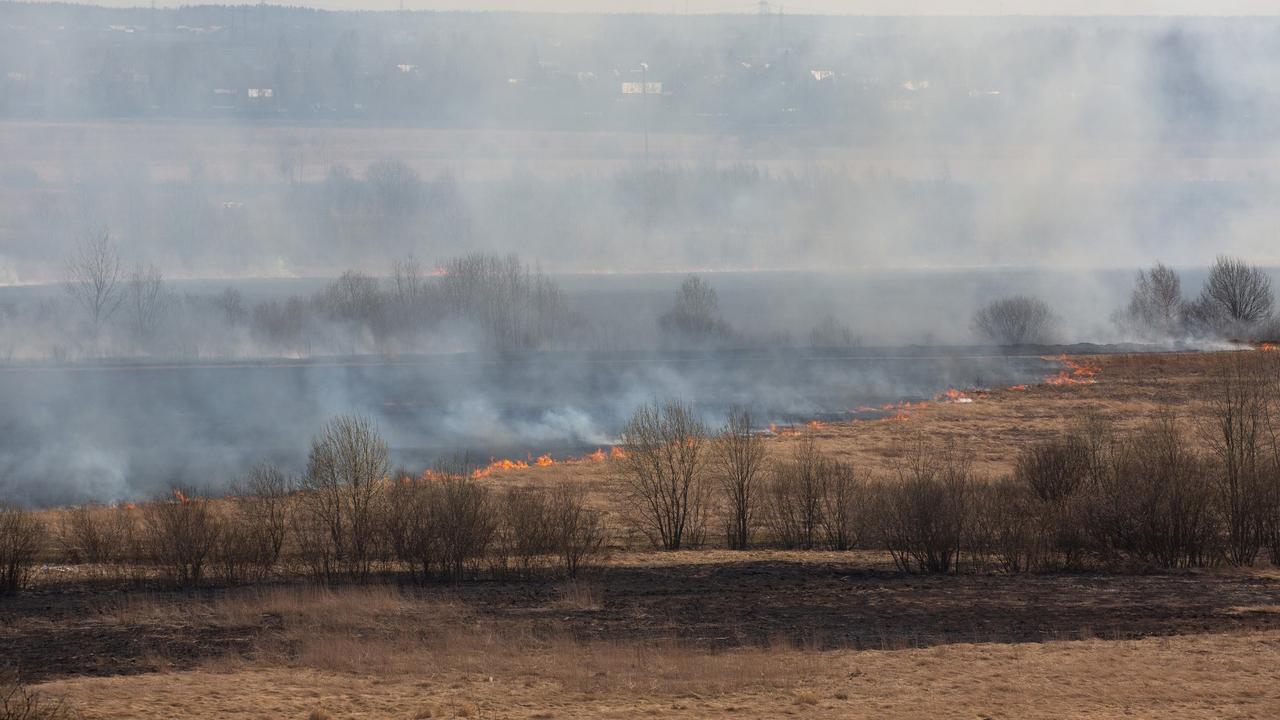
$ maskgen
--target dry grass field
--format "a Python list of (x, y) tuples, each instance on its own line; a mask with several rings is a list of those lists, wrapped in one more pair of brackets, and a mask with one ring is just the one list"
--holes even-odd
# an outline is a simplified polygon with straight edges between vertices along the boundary
[[(827, 423), (782, 428), (768, 448), (772, 456), (783, 457), (802, 439), (814, 436), (819, 449), (876, 476), (893, 476), (898, 458), (918, 439), (933, 443), (953, 443), (972, 455), (974, 472), (993, 478), (1010, 473), (1018, 451), (1030, 442), (1055, 437), (1088, 415), (1111, 421), (1121, 430), (1138, 427), (1160, 412), (1172, 412), (1190, 425), (1202, 404), (1200, 389), (1218, 355), (1213, 353), (1152, 353), (1090, 356), (1072, 360), (1097, 374), (1068, 383), (1029, 385), (1024, 388), (963, 389), (967, 402), (928, 401), (914, 404), (884, 420)], [(543, 487), (575, 482), (587, 487), (601, 506), (617, 511), (610, 503), (620, 495), (606, 463), (582, 462), (498, 471), (487, 478), (494, 484)]]
[[(32, 591), (0, 600), (0, 645), (16, 658), (39, 692), (61, 698), (87, 718), (594, 718), (598, 717), (1097, 718), (1268, 718), (1280, 716), (1280, 573), (1268, 566), (1139, 572), (1004, 573), (978, 570), (949, 575), (905, 575), (880, 551), (702, 550), (660, 553), (615, 546), (583, 580), (476, 580), (449, 584), (341, 586), (325, 589), (293, 582), (184, 592), (131, 590), (46, 570)], [(1071, 375), (1077, 383), (967, 393), (972, 402), (929, 402), (886, 420), (783, 429), (768, 443), (771, 454), (784, 454), (805, 432), (815, 435), (821, 449), (889, 477), (904, 446), (920, 436), (962, 445), (975, 455), (975, 470), (990, 477), (1008, 473), (1018, 449), (1093, 413), (1130, 428), (1165, 410), (1191, 420), (1212, 355), (1191, 353), (1076, 359), (1097, 373)], [(618, 513), (609, 462), (584, 461), (491, 472), (483, 481), (494, 486), (583, 483), (599, 506)]]

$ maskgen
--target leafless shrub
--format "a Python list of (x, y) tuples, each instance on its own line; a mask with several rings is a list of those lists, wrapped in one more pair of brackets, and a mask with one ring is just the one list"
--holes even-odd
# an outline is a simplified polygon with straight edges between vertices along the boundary
[(1088, 481), (1091, 468), (1089, 449), (1083, 438), (1073, 433), (1060, 438), (1036, 443), (1024, 449), (1015, 460), (1014, 478), (1028, 488), (1043, 502), (1053, 504), (1060, 503), (1076, 494)]
[(822, 465), (823, 491), (821, 506), (821, 522), (826, 546), (832, 550), (846, 550), (854, 548), (862, 541), (866, 498), (866, 481), (851, 464), (833, 460), (825, 460)]
[(1016, 295), (993, 301), (978, 311), (973, 320), (974, 331), (989, 341), (1002, 345), (1013, 345), (1045, 343), (1051, 340), (1055, 317), (1047, 304), (1038, 298)]
[(827, 461), (818, 450), (812, 436), (806, 436), (795, 445), (789, 458), (778, 461), (773, 468), (767, 488), (767, 521), (776, 542), (788, 548), (813, 549), (821, 539), (823, 506), (826, 490)]
[(396, 473), (397, 480), (388, 489), (387, 508), (384, 518), (387, 541), (393, 556), (413, 575), (425, 581), (430, 575), (433, 567), (439, 560), (439, 547), (434, 518), (439, 504), (436, 498), (440, 484), (430, 477), (416, 477), (406, 471), (400, 471)]
[(712, 446), (711, 465), (720, 486), (727, 510), (726, 523), (726, 538), (730, 549), (744, 549), (749, 546), (757, 521), (760, 490), (767, 451), (763, 438), (753, 430), (750, 412), (741, 408), (732, 408), (729, 413), (724, 427), (716, 437)]
[(78, 717), (72, 708), (60, 700), (32, 690), (23, 684), (15, 673), (10, 671), (0, 671), (0, 720), (73, 720)]
[(1260, 550), (1271, 507), (1266, 500), (1275, 496), (1272, 490), (1275, 447), (1270, 420), (1277, 386), (1274, 373), (1268, 370), (1269, 357), (1256, 353), (1227, 353), (1218, 358), (1204, 390), (1209, 407), (1200, 429), (1216, 460), (1216, 491), (1219, 508), (1225, 526), (1224, 549), (1226, 560), (1233, 565), (1251, 565)]
[(210, 556), (211, 564), (218, 572), (220, 580), (227, 584), (236, 584), (260, 580), (269, 573), (272, 566), (270, 546), (263, 541), (263, 536), (242, 511), (233, 505), (219, 519), (220, 530)]
[(691, 408), (678, 402), (670, 402), (664, 405), (643, 406), (636, 411), (621, 433), (622, 457), (615, 461), (627, 489), (628, 505), (632, 510), (631, 522), (654, 544), (666, 550), (676, 550), (700, 543), (705, 530), (708, 496), (704, 474), (706, 429)]
[[(1077, 568), (1083, 563), (1091, 544), (1085, 513), (1097, 499), (1098, 477), (1104, 470), (1105, 458), (1115, 440), (1109, 425), (1090, 418), (1060, 437), (1038, 442), (1026, 447), (1016, 459), (1013, 477), (1008, 482), (1026, 490), (1025, 496), (1009, 488), (998, 487), (991, 492), (991, 502), (1011, 502), (1019, 511), (1028, 514), (1034, 534), (1028, 541), (1035, 546), (1026, 548), (1026, 566)], [(987, 521), (996, 525), (996, 542), (1001, 542), (998, 534), (1021, 531), (1020, 521), (1007, 508), (990, 508)], [(1012, 570), (1011, 558), (997, 558)]]
[(474, 572), (490, 551), (496, 527), (492, 502), (488, 489), (466, 475), (452, 473), (439, 483), (439, 490), (432, 495), (436, 505), (431, 514), (434, 522), (441, 568), (446, 576), (453, 579), (460, 579)]
[(943, 574), (954, 569), (971, 526), (974, 484), (966, 456), (954, 448), (932, 448), (919, 439), (913, 447), (904, 452), (898, 465), (896, 482), (878, 488), (881, 501), (878, 513), (882, 541), (901, 570)]
[(553, 530), (554, 547), (559, 554), (563, 571), (571, 578), (577, 577), (584, 566), (600, 552), (607, 534), (603, 519), (599, 511), (587, 507), (581, 487), (565, 486), (554, 491), (550, 503), (550, 525)]
[(1129, 304), (1115, 316), (1115, 321), (1121, 330), (1141, 338), (1155, 340), (1171, 338), (1179, 335), (1183, 324), (1183, 302), (1180, 278), (1175, 270), (1160, 263), (1147, 270), (1139, 270), (1134, 288), (1131, 290)]
[(223, 528), (222, 523), (207, 498), (189, 495), (175, 488), (172, 499), (155, 501), (143, 507), (143, 518), (147, 543), (152, 559), (168, 573), (171, 580), (180, 587), (199, 587), (204, 577), (206, 567), (219, 541)]
[(533, 575), (541, 562), (555, 551), (558, 539), (548, 495), (541, 489), (510, 488), (501, 495), (497, 502), (499, 517), (496, 525), (493, 553), (496, 567), (504, 570), (508, 557), (515, 563), (517, 571), (527, 577)]
[(122, 509), (101, 505), (90, 504), (70, 508), (63, 512), (59, 520), (57, 532), (57, 543), (65, 561), (74, 564), (86, 564), (98, 567), (118, 565), (128, 558), (132, 521), (129, 515)]
[[(1140, 500), (1138, 511), (1139, 526), (1137, 555), (1140, 560), (1165, 568), (1201, 566), (1213, 560), (1218, 531), (1214, 508), (1212, 475), (1206, 464), (1189, 449), (1182, 433), (1171, 414), (1154, 418), (1131, 442), (1134, 471), (1131, 483)], [(1264, 500), (1260, 495), (1255, 501)]]
[(16, 592), (25, 586), (32, 567), (40, 553), (44, 549), (47, 533), (45, 526), (33, 513), (14, 506), (0, 503), (0, 592)]
[(288, 533), (296, 486), (296, 482), (277, 467), (270, 464), (259, 464), (252, 468), (244, 479), (232, 486), (232, 494), (235, 498), (237, 511), (242, 516), (244, 524), (253, 535), (254, 545), (259, 548), (259, 557), (269, 565), (274, 565), (280, 560)]
[[(314, 440), (308, 460), (307, 472), (300, 484), (301, 512), (308, 516), (296, 525), (301, 531), (301, 545), (314, 556), (311, 565), (326, 579), (332, 579), (332, 573), (341, 566), (354, 578), (367, 579), (378, 551), (382, 492), (389, 468), (386, 445), (368, 419), (352, 416), (340, 416), (328, 424)], [(321, 537), (316, 534), (321, 530), (327, 534), (328, 549), (321, 549)]]
[(1041, 547), (1041, 532), (1037, 522), (1040, 501), (1025, 483), (1008, 477), (995, 482), (975, 487), (974, 526), (970, 534), (975, 550), (990, 556), (1001, 569), (1010, 573), (1026, 572), (1037, 565)]
[(213, 557), (224, 582), (231, 584), (258, 581), (270, 575), (281, 558), (290, 523), (292, 481), (274, 466), (262, 465), (254, 467), (244, 480), (233, 485), (232, 494), (227, 500), (221, 517), (222, 529)]

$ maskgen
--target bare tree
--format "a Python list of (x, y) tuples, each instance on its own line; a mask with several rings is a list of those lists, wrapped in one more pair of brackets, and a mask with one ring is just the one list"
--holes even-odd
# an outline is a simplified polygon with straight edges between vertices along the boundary
[(122, 287), (123, 271), (117, 249), (111, 239), (109, 230), (104, 229), (86, 235), (78, 245), (74, 255), (66, 262), (64, 287), (73, 300), (87, 313), (96, 337), (102, 325), (110, 319), (119, 308), (123, 299)]
[(1269, 318), (1272, 314), (1274, 302), (1270, 278), (1258, 268), (1250, 265), (1241, 260), (1220, 255), (1211, 269), (1201, 296), (1201, 302), (1215, 308), (1229, 320), (1238, 323), (1251, 323)]
[(411, 254), (403, 258), (393, 261), (392, 270), (392, 278), (396, 300), (402, 304), (411, 305), (420, 301), (425, 291), (423, 279), (421, 262)]
[(821, 513), (821, 523), (825, 534), (827, 547), (833, 550), (849, 550), (862, 540), (862, 533), (865, 520), (863, 504), (865, 500), (867, 482), (865, 474), (859, 474), (851, 464), (824, 458), (822, 473), (824, 477)]
[(706, 281), (696, 275), (690, 275), (681, 284), (673, 307), (659, 318), (659, 326), (674, 340), (684, 343), (707, 343), (724, 336), (729, 332), (727, 326), (720, 317), (717, 295), (713, 287)]
[(1038, 298), (1021, 295), (1016, 295), (993, 301), (978, 311), (973, 320), (974, 330), (986, 339), (1001, 345), (1013, 345), (1043, 343), (1050, 342), (1055, 318), (1048, 305)]
[(551, 524), (555, 531), (552, 546), (559, 552), (563, 570), (570, 577), (576, 577), (586, 562), (600, 551), (606, 536), (606, 528), (600, 512), (587, 507), (583, 490), (578, 486), (562, 486), (553, 492), (549, 505)]
[(143, 266), (139, 264), (129, 275), (125, 291), (125, 302), (129, 326), (136, 339), (142, 342), (146, 342), (152, 339), (161, 325), (169, 298), (166, 292), (163, 276), (160, 270), (155, 265)]
[(767, 490), (767, 521), (777, 542), (788, 548), (812, 549), (820, 542), (823, 522), (823, 504), (826, 493), (828, 461), (819, 451), (813, 438), (807, 435), (794, 446), (790, 457), (779, 461), (773, 467)]
[(1147, 339), (1161, 339), (1177, 335), (1182, 326), (1183, 302), (1180, 278), (1175, 270), (1160, 263), (1149, 269), (1139, 271), (1127, 306), (1117, 315), (1116, 320), (1121, 329)]
[(214, 306), (222, 312), (223, 318), (227, 325), (232, 326), (240, 325), (248, 319), (249, 313), (244, 304), (243, 294), (238, 289), (228, 286), (213, 299)]
[(1276, 388), (1274, 375), (1267, 372), (1267, 358), (1261, 353), (1228, 353), (1219, 358), (1204, 390), (1210, 406), (1202, 425), (1204, 438), (1218, 461), (1217, 484), (1219, 511), (1225, 524), (1224, 552), (1230, 564), (1244, 566), (1252, 564), (1262, 546), (1267, 523), (1267, 500), (1271, 495), (1269, 481), (1273, 466), (1274, 448), (1269, 420), (1272, 415)]
[(266, 562), (273, 565), (280, 559), (290, 523), (291, 499), (297, 483), (273, 464), (260, 464), (253, 467), (244, 479), (232, 486), (232, 493), (236, 498), (239, 511), (246, 519), (248, 526), (252, 529), (254, 542), (260, 546)]
[(727, 505), (726, 538), (730, 549), (744, 549), (748, 547), (755, 527), (760, 481), (767, 453), (763, 438), (753, 430), (751, 413), (743, 408), (732, 408), (728, 414), (725, 426), (716, 437), (712, 446), (711, 461)]
[(33, 564), (44, 546), (47, 532), (43, 523), (31, 512), (12, 506), (0, 503), (0, 593), (17, 591), (23, 587)]
[(811, 330), (809, 338), (810, 346), (814, 348), (837, 348), (854, 347), (860, 344), (859, 338), (848, 325), (838, 321), (833, 315), (827, 314), (824, 319)]
[(616, 462), (628, 492), (633, 523), (655, 544), (666, 550), (676, 550), (699, 543), (704, 532), (707, 496), (703, 473), (705, 461), (704, 445), (707, 431), (690, 406), (673, 401), (662, 405), (646, 405), (636, 410), (620, 435), (621, 456)]
[[(303, 526), (326, 534), (328, 547), (316, 547), (314, 535), (310, 538), (313, 552), (326, 552), (338, 568), (344, 566), (356, 578), (367, 577), (375, 557), (380, 490), (389, 470), (386, 445), (369, 419), (355, 416), (340, 416), (329, 423), (313, 441), (305, 475), (300, 484), (303, 512), (308, 516)], [(337, 567), (317, 567), (320, 574), (330, 577)]]
[(373, 189), (374, 196), (386, 216), (400, 217), (408, 215), (418, 209), (422, 202), (422, 182), (417, 172), (403, 162), (395, 159), (383, 159), (372, 164), (366, 169), (365, 176), (366, 180)]
[(451, 472), (439, 483), (438, 490), (430, 496), (436, 504), (431, 513), (441, 569), (451, 579), (460, 579), (473, 570), (486, 555), (492, 546), (497, 526), (492, 498), (488, 489), (464, 473)]

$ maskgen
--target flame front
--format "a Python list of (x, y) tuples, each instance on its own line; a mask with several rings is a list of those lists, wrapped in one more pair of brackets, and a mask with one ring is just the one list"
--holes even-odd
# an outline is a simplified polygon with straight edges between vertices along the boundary
[(1058, 374), (1045, 379), (1044, 383), (1052, 386), (1079, 385), (1092, 384), (1096, 383), (1095, 376), (1100, 372), (1101, 368), (1095, 365), (1089, 365), (1081, 361), (1075, 361), (1063, 354), (1055, 358), (1043, 358), (1054, 360), (1061, 363), (1064, 367)]

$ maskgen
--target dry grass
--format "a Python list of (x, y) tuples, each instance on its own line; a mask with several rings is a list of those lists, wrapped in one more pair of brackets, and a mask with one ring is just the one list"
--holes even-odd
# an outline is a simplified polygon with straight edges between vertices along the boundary
[(486, 658), (484, 666), (426, 668), (407, 673), (341, 672), (321, 668), (256, 666), (111, 678), (82, 678), (46, 684), (42, 690), (66, 696), (90, 718), (279, 717), (385, 718), (452, 717), (520, 717), (563, 718), (655, 716), (685, 718), (721, 716), (741, 717), (956, 718), (1274, 717), (1280, 708), (1280, 634), (1199, 636), (1119, 642), (1097, 640), (1017, 645), (951, 645), (922, 650), (813, 653), (794, 649), (707, 654), (671, 648), (642, 649), (620, 646), (552, 646), (541, 656), (499, 647), (476, 656)]

